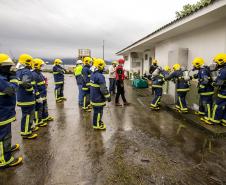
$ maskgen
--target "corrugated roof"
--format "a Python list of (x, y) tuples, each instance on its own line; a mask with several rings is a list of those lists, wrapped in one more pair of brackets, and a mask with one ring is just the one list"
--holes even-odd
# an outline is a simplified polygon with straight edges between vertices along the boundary
[(116, 53), (117, 54), (125, 50), (138, 43), (141, 41), (142, 41), (151, 36), (164, 29), (174, 24), (187, 17), (195, 13), (208, 6), (211, 4), (212, 4), (217, 1), (220, 1), (218, 0), (211, 0), (211, 2), (210, 3), (206, 3), (202, 6), (198, 7), (191, 12), (190, 13), (178, 18), (163, 26), (156, 30), (150, 34), (148, 34), (148, 35), (133, 43), (125, 48), (121, 50)]

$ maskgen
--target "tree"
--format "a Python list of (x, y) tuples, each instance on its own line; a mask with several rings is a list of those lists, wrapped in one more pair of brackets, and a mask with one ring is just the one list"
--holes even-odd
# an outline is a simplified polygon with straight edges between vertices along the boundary
[(211, 3), (214, 0), (199, 0), (197, 3), (193, 4), (187, 4), (183, 6), (182, 10), (176, 12), (176, 18), (181, 18), (187, 15), (188, 15), (204, 6), (205, 6)]

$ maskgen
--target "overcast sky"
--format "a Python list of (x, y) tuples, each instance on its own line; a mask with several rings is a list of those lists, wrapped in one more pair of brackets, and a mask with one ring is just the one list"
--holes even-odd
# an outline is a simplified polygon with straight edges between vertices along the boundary
[(172, 20), (175, 19), (175, 11), (180, 10), (184, 4), (197, 2), (195, 0), (0, 0), (0, 52), (5, 52), (16, 57), (22, 53), (28, 53), (35, 57), (73, 57), (77, 56), (77, 48), (90, 48), (94, 57), (102, 57), (102, 40), (105, 40), (105, 59), (112, 59), (117, 58), (115, 53), (130, 44)]

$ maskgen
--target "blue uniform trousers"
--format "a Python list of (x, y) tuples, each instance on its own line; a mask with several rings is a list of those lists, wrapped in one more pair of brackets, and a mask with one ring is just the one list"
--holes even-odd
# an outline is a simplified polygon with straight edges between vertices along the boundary
[(154, 107), (158, 107), (158, 106), (160, 103), (162, 95), (162, 90), (163, 92), (162, 88), (155, 88), (153, 89), (154, 91), (154, 98), (151, 103), (151, 106)]
[(59, 100), (64, 97), (64, 84), (56, 84), (55, 87), (55, 96), (56, 100)]
[(35, 118), (34, 116), (35, 125), (37, 125), (41, 123), (42, 122), (42, 118), (43, 104), (41, 103), (36, 103), (35, 108)]
[(83, 107), (81, 107), (85, 110), (88, 109), (88, 108), (90, 104), (90, 90), (86, 90), (84, 91), (83, 89)]
[(48, 107), (47, 100), (43, 100), (42, 113), (42, 120), (45, 121), (46, 121), (49, 116), (48, 111)]
[(21, 127), (21, 135), (28, 135), (32, 134), (31, 128), (34, 120), (35, 109), (35, 105), (30, 105), (32, 106), (22, 106), (21, 108), (22, 112)]
[(102, 106), (93, 106), (93, 126), (100, 126), (102, 122), (103, 110), (104, 107)]
[(116, 79), (114, 78), (109, 78), (109, 91), (110, 95), (111, 93), (115, 94), (116, 84)]
[(199, 114), (204, 115), (206, 119), (207, 117), (208, 121), (211, 117), (212, 103), (213, 105), (212, 98), (213, 95), (200, 95), (199, 104)]
[(182, 111), (187, 111), (188, 110), (187, 106), (186, 99), (187, 92), (177, 92), (177, 98), (176, 107)]
[(1, 126), (0, 127), (0, 166), (4, 166), (5, 164), (3, 163), (7, 163), (11, 158), (11, 137), (12, 139), (11, 130), (11, 123)]
[(83, 106), (83, 103), (84, 93), (82, 89), (82, 85), (78, 85), (78, 89), (79, 93), (78, 95), (79, 103), (80, 106)]
[(225, 110), (226, 103), (226, 99), (224, 98), (217, 97), (215, 101), (215, 103), (213, 107), (212, 116), (212, 117), (211, 121), (215, 123), (220, 123), (222, 121), (223, 121), (223, 123), (226, 118), (226, 108)]

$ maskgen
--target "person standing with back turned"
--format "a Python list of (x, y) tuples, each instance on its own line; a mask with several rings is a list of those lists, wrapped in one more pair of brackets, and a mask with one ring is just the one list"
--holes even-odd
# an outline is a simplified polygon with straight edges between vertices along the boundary
[(124, 74), (125, 72), (123, 68), (124, 63), (125, 63), (124, 59), (119, 59), (118, 62), (119, 65), (116, 68), (116, 83), (117, 91), (115, 101), (115, 105), (118, 106), (122, 106), (119, 102), (119, 98), (121, 94), (121, 96), (125, 106), (130, 104), (126, 101), (125, 95), (124, 84), (125, 74)]

